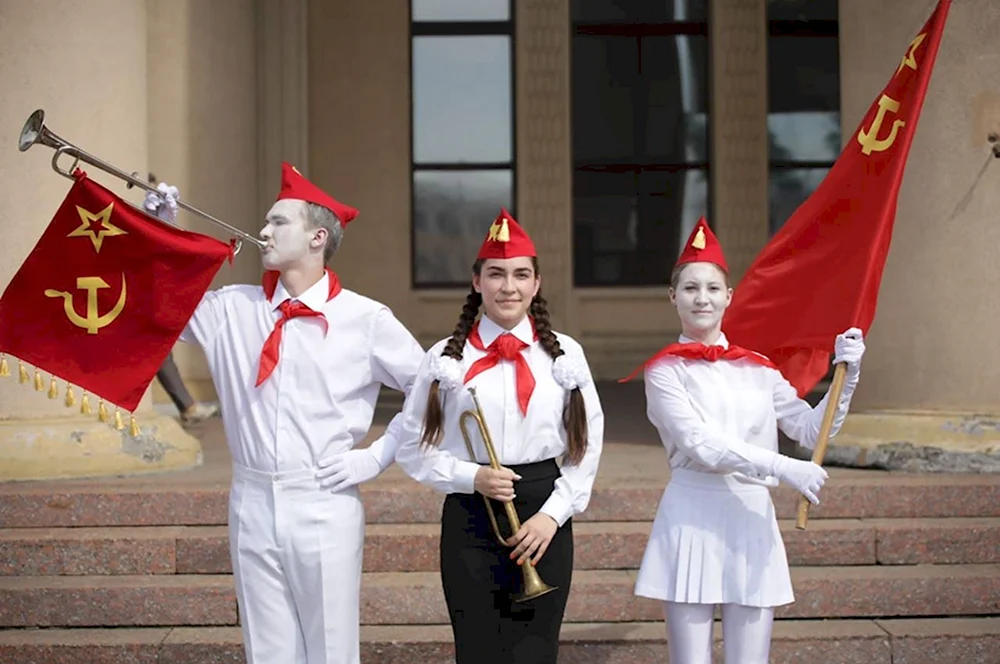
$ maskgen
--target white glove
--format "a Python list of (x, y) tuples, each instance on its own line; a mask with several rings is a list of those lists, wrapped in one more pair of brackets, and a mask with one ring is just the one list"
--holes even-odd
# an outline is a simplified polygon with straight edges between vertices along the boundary
[(810, 461), (804, 461), (783, 455), (777, 454), (773, 461), (772, 474), (781, 481), (793, 487), (803, 495), (813, 504), (819, 504), (818, 493), (828, 478), (828, 473), (820, 466)]
[(835, 356), (834, 363), (838, 363), (843, 362), (847, 364), (849, 369), (856, 373), (860, 368), (860, 364), (865, 350), (862, 331), (857, 328), (851, 328), (836, 337), (834, 346), (835, 350)]
[(144, 209), (162, 220), (175, 225), (178, 207), (177, 200), (179, 197), (179, 191), (177, 187), (162, 182), (156, 187), (159, 193), (153, 192), (147, 192), (143, 205)]
[(376, 457), (369, 448), (346, 451), (345, 452), (319, 462), (319, 469), (316, 474), (321, 488), (335, 492), (340, 491), (377, 477), (383, 470)]

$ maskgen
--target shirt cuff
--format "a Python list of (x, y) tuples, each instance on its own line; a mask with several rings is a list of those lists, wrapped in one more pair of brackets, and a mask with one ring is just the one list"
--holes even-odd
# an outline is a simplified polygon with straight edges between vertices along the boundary
[(549, 516), (554, 519), (559, 527), (562, 527), (568, 519), (572, 516), (573, 512), (572, 505), (559, 496), (554, 493), (547, 500), (539, 511)]
[(475, 463), (467, 461), (458, 461), (452, 483), (454, 492), (458, 493), (471, 494), (475, 492), (475, 478), (477, 473), (481, 466)]

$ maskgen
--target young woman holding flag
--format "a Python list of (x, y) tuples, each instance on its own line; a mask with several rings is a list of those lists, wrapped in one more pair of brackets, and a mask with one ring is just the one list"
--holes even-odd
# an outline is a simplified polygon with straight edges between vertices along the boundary
[[(789, 484), (814, 503), (828, 475), (819, 465), (778, 454), (778, 428), (807, 448), (815, 445), (829, 395), (814, 408), (802, 399), (765, 356), (730, 344), (721, 330), (723, 315), (732, 298), (726, 262), (719, 242), (702, 218), (691, 234), (673, 271), (669, 293), (682, 325), (680, 341), (666, 347), (644, 364), (648, 418), (657, 429), (668, 454), (672, 474), (659, 506), (635, 586), (635, 594), (664, 601), (671, 663), (711, 664), (714, 607), (721, 604), (726, 664), (767, 664), (774, 608), (794, 601), (788, 565), (769, 490), (780, 481)], [(844, 420), (858, 380), (864, 345), (859, 330), (851, 328), (836, 338), (835, 361), (848, 364), (847, 377), (838, 405), (832, 431), (836, 434)]]

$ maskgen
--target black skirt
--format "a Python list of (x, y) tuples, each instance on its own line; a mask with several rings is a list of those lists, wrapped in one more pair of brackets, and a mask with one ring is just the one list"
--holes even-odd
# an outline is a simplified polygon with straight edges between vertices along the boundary
[[(568, 520), (556, 533), (536, 569), (542, 580), (557, 590), (526, 602), (515, 603), (511, 596), (523, 590), (523, 576), (519, 566), (508, 558), (512, 549), (500, 544), (491, 526), (483, 496), (476, 494), (448, 494), (443, 507), (440, 547), (441, 577), (453, 629), (457, 664), (555, 664), (558, 652), (559, 635), (571, 582), (573, 563), (572, 519)], [(551, 494), (561, 471), (553, 459), (541, 462), (508, 467), (523, 478), (515, 483), (515, 509), (522, 524), (537, 513)], [(503, 537), (512, 535), (503, 504), (490, 500)]]

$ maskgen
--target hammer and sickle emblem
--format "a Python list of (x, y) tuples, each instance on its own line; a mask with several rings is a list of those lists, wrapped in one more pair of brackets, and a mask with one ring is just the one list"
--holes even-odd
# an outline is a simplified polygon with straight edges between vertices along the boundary
[(75, 325), (87, 330), (88, 334), (97, 334), (101, 328), (105, 327), (114, 321), (123, 311), (127, 297), (125, 274), (122, 274), (122, 283), (120, 295), (117, 302), (111, 310), (101, 315), (98, 310), (98, 290), (110, 286), (100, 277), (78, 277), (77, 282), (77, 289), (87, 291), (86, 317), (80, 316), (75, 309), (73, 301), (73, 294), (68, 292), (46, 289), (44, 294), (49, 297), (63, 297), (66, 317)]
[(894, 120), (889, 136), (879, 140), (878, 135), (887, 112), (897, 113), (901, 104), (883, 93), (878, 102), (879, 108), (871, 126), (867, 131), (863, 128), (858, 132), (857, 139), (862, 147), (863, 154), (869, 155), (874, 151), (883, 151), (891, 147), (897, 137), (898, 130), (907, 123), (898, 119)]

